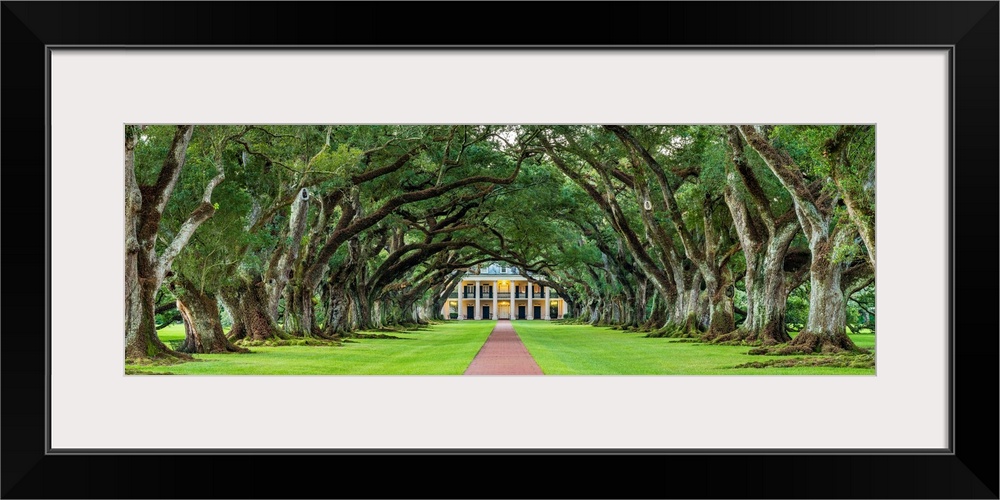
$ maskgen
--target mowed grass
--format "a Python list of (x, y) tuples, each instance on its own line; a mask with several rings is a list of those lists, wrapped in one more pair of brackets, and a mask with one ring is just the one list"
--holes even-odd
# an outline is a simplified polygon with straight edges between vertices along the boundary
[[(375, 332), (401, 337), (397, 339), (356, 339), (341, 346), (307, 346), (253, 347), (251, 354), (226, 354), (194, 355), (198, 361), (166, 366), (129, 366), (129, 371), (200, 375), (459, 375), (467, 368), (495, 325), (495, 321), (450, 321), (427, 329), (401, 333)], [(871, 369), (824, 367), (802, 367), (732, 368), (741, 364), (778, 358), (773, 356), (750, 356), (746, 346), (724, 346), (684, 342), (662, 338), (644, 338), (642, 333), (625, 332), (608, 328), (540, 321), (514, 321), (513, 326), (545, 374), (585, 375), (874, 375)], [(159, 337), (171, 347), (178, 347), (184, 337), (184, 325), (176, 324), (159, 330)], [(875, 334), (852, 334), (852, 338), (859, 347), (873, 349), (875, 344)]]
[[(800, 366), (793, 367), (733, 368), (738, 365), (755, 361), (766, 361), (777, 356), (753, 356), (746, 354), (750, 347), (717, 345), (677, 341), (669, 338), (645, 338), (643, 333), (628, 332), (586, 325), (569, 325), (545, 321), (513, 321), (514, 328), (544, 373), (555, 375), (874, 375), (874, 369)], [(873, 348), (875, 342), (873, 334), (851, 335), (858, 347)]]
[[(458, 321), (435, 325), (428, 329), (402, 332), (367, 332), (394, 335), (399, 339), (354, 339), (339, 346), (304, 346), (252, 347), (250, 354), (195, 354), (196, 361), (172, 365), (126, 366), (131, 371), (161, 374), (214, 375), (458, 375), (463, 373), (480, 349), (495, 325), (495, 321)], [(158, 331), (161, 340), (175, 347), (184, 339), (183, 325), (172, 325)]]
[[(176, 323), (167, 326), (157, 331), (159, 337), (168, 347), (175, 348), (179, 347), (185, 337), (185, 331), (183, 323)], [(228, 332), (228, 327), (224, 330)]]

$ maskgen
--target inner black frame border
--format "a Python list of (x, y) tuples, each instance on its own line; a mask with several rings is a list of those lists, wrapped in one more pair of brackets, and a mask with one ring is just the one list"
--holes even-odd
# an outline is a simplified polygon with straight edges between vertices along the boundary
[[(209, 492), (238, 497), (303, 496), (292, 481), (256, 477), (249, 486), (214, 478), (225, 490), (186, 488), (182, 483), (151, 481), (151, 464), (237, 467), (261, 460), (299, 466), (314, 461), (356, 464), (394, 463), (411, 470), (394, 475), (422, 477), (411, 455), (423, 455), (419, 463), (436, 464), (447, 455), (491, 455), (505, 463), (543, 464), (542, 457), (555, 454), (583, 469), (588, 484), (559, 483), (560, 496), (606, 496), (669, 496), (677, 484), (696, 485), (702, 495), (716, 497), (880, 497), (997, 498), (996, 429), (979, 427), (972, 419), (997, 422), (996, 377), (997, 357), (996, 319), (992, 315), (956, 314), (955, 304), (977, 309), (979, 297), (997, 305), (997, 286), (978, 278), (996, 270), (996, 261), (981, 263), (967, 257), (982, 252), (983, 241), (996, 242), (998, 159), (997, 2), (845, 2), (574, 4), (576, 18), (597, 27), (624, 20), (637, 29), (617, 37), (624, 45), (607, 45), (601, 37), (584, 35), (579, 24), (559, 28), (544, 22), (535, 26), (582, 43), (557, 45), (534, 40), (518, 45), (501, 45), (503, 22), (517, 18), (513, 12), (501, 13), (492, 30), (469, 26), (460, 32), (472, 43), (456, 45), (436, 32), (416, 34), (427, 20), (461, 22), (461, 8), (417, 4), (395, 4), (387, 14), (385, 4), (338, 4), (337, 20), (358, 19), (355, 28), (322, 31), (325, 9), (321, 3), (191, 3), (197, 12), (180, 7), (185, 3), (2, 2), (4, 91), (3, 162), (8, 168), (8, 196), (23, 197), (24, 183), (45, 185), (45, 234), (39, 234), (37, 198), (6, 206), (16, 243), (7, 247), (8, 258), (45, 268), (44, 311), (38, 306), (39, 293), (8, 296), (8, 328), (14, 316), (45, 314), (45, 339), (37, 338), (37, 321), (25, 320), (27, 334), (4, 336), (3, 367), (3, 497), (200, 497)], [(480, 49), (804, 49), (945, 49), (949, 51), (950, 95), (949, 243), (950, 389), (949, 449), (943, 450), (554, 450), (202, 450), (52, 450), (48, 439), (49, 223), (48, 61), (52, 49), (202, 49), (457, 48)], [(589, 468), (604, 470), (609, 458), (655, 475), (630, 483), (598, 479)], [(413, 482), (382, 481), (369, 492), (378, 496), (413, 497)], [(436, 496), (476, 496), (436, 480), (429, 491)], [(490, 496), (522, 496), (513, 485), (491, 489)], [(684, 25), (680, 20), (710, 17), (720, 22), (715, 26)], [(822, 468), (850, 474), (824, 485)], [(956, 326), (976, 337), (970, 342), (955, 344)], [(731, 481), (712, 479), (717, 470), (737, 470)], [(775, 475), (746, 472), (773, 466)], [(637, 8), (657, 14), (632, 18)], [(672, 31), (658, 26), (659, 19), (667, 19)], [(538, 473), (517, 467), (528, 478)], [(258, 483), (285, 488), (270, 491)], [(683, 477), (670, 472), (680, 464)], [(52, 481), (57, 472), (67, 480)], [(408, 44), (414, 36), (424, 44)], [(958, 240), (958, 226), (966, 228)]]

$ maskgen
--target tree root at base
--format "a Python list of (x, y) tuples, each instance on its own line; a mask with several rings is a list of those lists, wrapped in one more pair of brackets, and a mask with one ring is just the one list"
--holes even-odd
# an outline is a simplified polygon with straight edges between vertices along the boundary
[(846, 334), (837, 335), (832, 338), (803, 331), (791, 341), (786, 344), (781, 344), (770, 346), (764, 346), (752, 349), (747, 353), (753, 355), (792, 355), (815, 354), (868, 354), (868, 350), (857, 347)]
[(251, 340), (244, 339), (234, 342), (235, 345), (243, 347), (269, 347), (292, 346), (320, 346), (337, 347), (342, 345), (341, 341), (333, 339), (325, 339), (305, 337), (294, 337), (287, 339)]
[(874, 368), (875, 364), (874, 359), (874, 354), (842, 354), (834, 356), (824, 356), (772, 359), (764, 361), (755, 361), (735, 366), (734, 368), (764, 368), (768, 367), (783, 368), (797, 367), (801, 366), (808, 367), (831, 367), (854, 368)]

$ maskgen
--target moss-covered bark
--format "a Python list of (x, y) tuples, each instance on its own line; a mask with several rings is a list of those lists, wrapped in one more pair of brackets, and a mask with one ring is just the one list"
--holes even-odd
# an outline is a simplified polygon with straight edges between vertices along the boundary
[(281, 330), (271, 316), (267, 306), (267, 296), (263, 281), (259, 279), (242, 279), (237, 286), (222, 290), (224, 300), (230, 309), (230, 313), (233, 319), (233, 326), (230, 331), (229, 338), (234, 341), (268, 341), (289, 338), (288, 334)]
[(179, 280), (178, 286), (173, 287), (177, 298), (177, 305), (185, 325), (185, 339), (177, 351), (187, 353), (245, 353), (247, 349), (235, 346), (226, 337), (220, 319), (217, 299), (215, 295), (199, 289), (185, 280)]

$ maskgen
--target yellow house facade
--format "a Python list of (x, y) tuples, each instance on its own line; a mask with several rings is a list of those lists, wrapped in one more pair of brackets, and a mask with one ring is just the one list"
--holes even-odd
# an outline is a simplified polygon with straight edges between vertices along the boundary
[(521, 275), (518, 269), (503, 263), (496, 263), (471, 269), (467, 272), (458, 286), (451, 293), (442, 310), (443, 317), (462, 320), (499, 319), (522, 320), (539, 320), (562, 319), (566, 307), (565, 302), (556, 291), (534, 282), (528, 272), (528, 279)]

